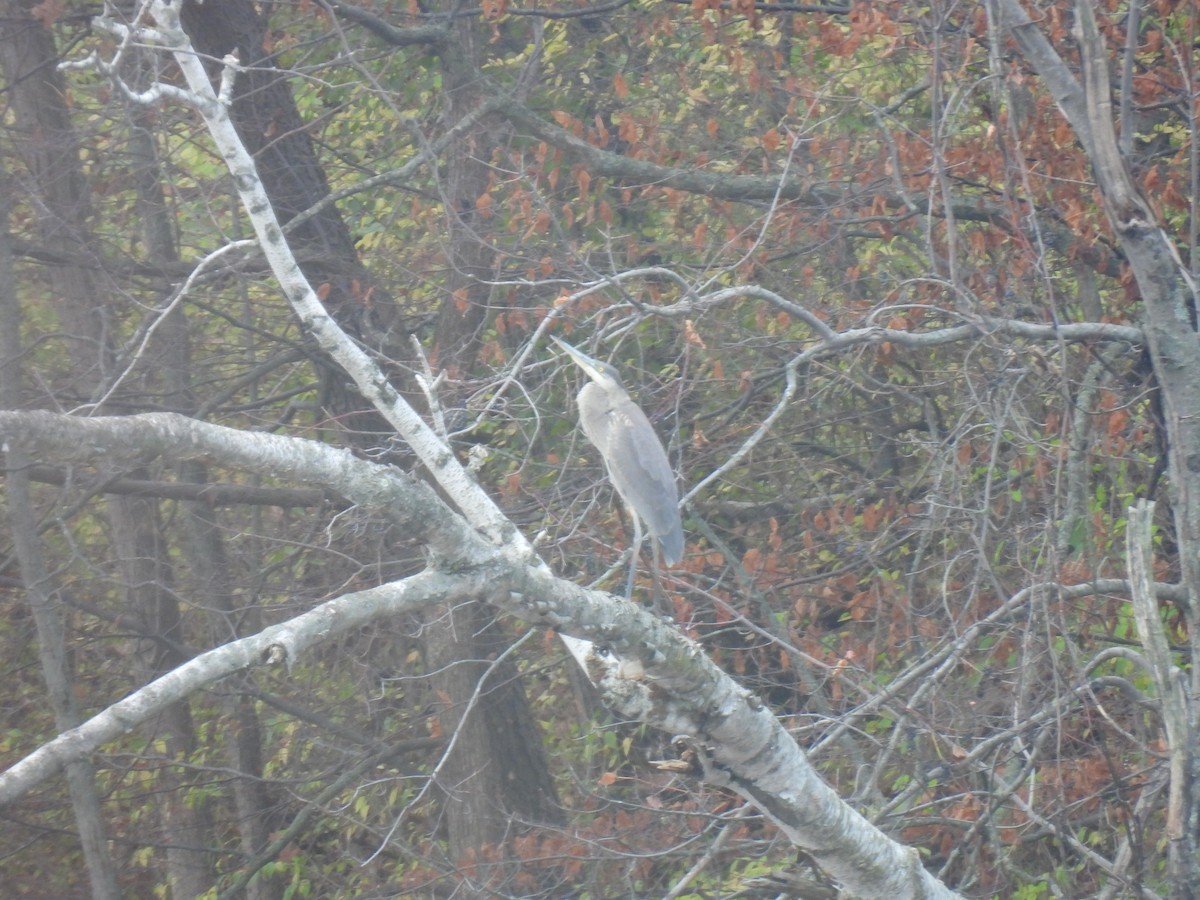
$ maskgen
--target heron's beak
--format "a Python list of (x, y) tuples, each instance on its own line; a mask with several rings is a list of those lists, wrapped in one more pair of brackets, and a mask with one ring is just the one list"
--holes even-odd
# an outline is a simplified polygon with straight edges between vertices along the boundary
[(573, 360), (593, 379), (601, 379), (604, 373), (600, 369), (595, 360), (564, 341), (553, 335), (549, 335), (550, 339), (570, 355)]

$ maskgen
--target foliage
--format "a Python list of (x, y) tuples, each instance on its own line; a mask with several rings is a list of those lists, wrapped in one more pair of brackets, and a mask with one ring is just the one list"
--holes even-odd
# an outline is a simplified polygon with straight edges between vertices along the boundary
[[(479, 476), (558, 570), (618, 590), (628, 525), (593, 454), (573, 429), (573, 377), (534, 336), (546, 322), (615, 364), (663, 436), (688, 488), (719, 471), (688, 503), (686, 562), (663, 578), (679, 626), (783, 716), (841, 795), (922, 852), (929, 869), (970, 896), (1082, 896), (1106, 889), (1164, 891), (1161, 738), (1145, 671), (1109, 651), (1136, 641), (1124, 593), (1058, 590), (1123, 575), (1124, 510), (1137, 498), (1163, 495), (1163, 439), (1154, 382), (1136, 346), (1022, 337), (986, 326), (986, 317), (1029, 323), (1139, 323), (1139, 299), (1094, 197), (1086, 158), (1049, 97), (989, 21), (984, 5), (857, 4), (812, 12), (772, 3), (557, 4), (554, 19), (518, 2), (484, 4), (461, 47), (393, 46), (306, 2), (273, 10), (268, 37), (362, 262), (359, 319), (392, 302), (437, 369), (461, 344), (478, 350), (440, 394), (456, 451), (486, 450)], [(521, 680), (552, 763), (565, 821), (453, 859), (429, 778), (447, 744), (422, 640), (428, 622), (413, 617), (348, 637), (282, 676), (253, 673), (190, 701), (191, 742), (137, 730), (98, 759), (104, 803), (130, 890), (167, 883), (168, 800), (203, 811), (218, 891), (246, 873), (228, 735), (256, 722), (265, 835), (289, 834), (258, 873), (285, 897), (440, 895), (520, 859), (508, 896), (663, 896), (703, 858), (695, 896), (716, 896), (795, 863), (785, 840), (723, 792), (651, 763), (675, 755), (667, 739), (599, 714), (549, 637), (520, 649)], [(8, 221), (18, 247), (27, 406), (60, 409), (177, 409), (228, 425), (318, 437), (406, 467), (412, 460), (330, 398), (330, 379), (250, 251), (217, 260), (186, 296), (188, 388), (171, 387), (167, 373), (180, 358), (151, 332), (193, 263), (247, 234), (222, 169), (191, 114), (168, 105), (136, 112), (103, 78), (71, 73), (68, 93), (94, 213), (86, 223), (110, 357), (80, 370), (88, 339), (61, 313), (39, 244), (37, 197), (17, 149), (4, 148), (22, 186)], [(235, 502), (213, 511), (231, 606), (208, 601), (211, 580), (185, 548), (198, 537), (190, 501), (158, 497), (166, 588), (180, 603), (180, 623), (166, 635), (128, 601), (130, 582), (102, 496), (111, 479), (187, 480), (173, 462), (114, 461), (103, 471), (70, 473), (37, 493), (44, 547), (63, 595), (79, 705), (100, 709), (153, 675), (156, 641), (186, 655), (422, 564), (419, 550), (335, 500)], [(1194, 45), (1194, 6), (1158, 2), (1146, 6), (1133, 79), (1135, 174), (1171, 228), (1193, 221), (1191, 73), (1173, 55)], [(4, 536), (0, 629), (9, 687), (0, 760), (17, 760), (57, 728), (42, 700), (10, 539)], [(30, 891), (29, 853), (73, 854), (66, 795), (54, 789), (20, 804), (0, 878)], [(510, 112), (433, 153), (462, 110), (448, 88), (452, 62), (471, 64), (482, 91), (528, 110), (539, 125)], [(178, 262), (152, 257), (143, 228), (136, 131), (148, 128)], [(482, 324), (468, 335), (447, 332), (444, 316), (479, 302), (462, 286), (453, 219), (480, 241), (488, 270)], [(870, 328), (925, 335), (971, 324), (970, 336), (944, 341), (863, 340), (799, 359), (820, 337), (796, 307), (839, 334)], [(488, 166), (481, 193), (455, 197), (447, 159), (456, 154)], [(49, 24), (60, 47), (112, 50), (66, 13)], [(373, 14), (401, 28), (439, 22), (414, 4), (375, 3)], [(1161, 580), (1178, 575), (1176, 536), (1160, 517)], [(1048, 4), (1043, 27), (1054, 41), (1068, 34), (1069, 4)], [(294, 487), (211, 470), (211, 481), (270, 491)], [(1125, 39), (1115, 7), (1103, 24), (1115, 58)], [(386, 348), (398, 373), (416, 365), (399, 337)], [(715, 178), (712, 186), (672, 186), (675, 171)], [(1182, 638), (1179, 615), (1166, 607), (1163, 621)], [(583, 156), (570, 137), (604, 154)]]

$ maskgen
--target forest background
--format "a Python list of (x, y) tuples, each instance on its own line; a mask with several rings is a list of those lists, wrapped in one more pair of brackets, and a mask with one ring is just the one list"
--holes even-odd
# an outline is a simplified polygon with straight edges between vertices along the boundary
[[(0, 436), (6, 452), (1, 557), (0, 882), (13, 897), (798, 897), (849, 896), (1200, 897), (1197, 643), (1200, 639), (1200, 380), (1196, 2), (978, 2), (803, 4), (728, 0), (575, 2), (181, 3), (183, 33), (168, 28), (172, 6), (2, 0), (0, 179)], [(581, 587), (621, 590), (629, 524), (575, 418), (579, 374), (545, 338), (551, 331), (616, 365), (663, 438), (685, 491), (686, 559), (656, 582), (644, 570), (634, 598), (670, 610), (670, 623)], [(733, 721), (765, 729), (756, 754), (744, 752)]]

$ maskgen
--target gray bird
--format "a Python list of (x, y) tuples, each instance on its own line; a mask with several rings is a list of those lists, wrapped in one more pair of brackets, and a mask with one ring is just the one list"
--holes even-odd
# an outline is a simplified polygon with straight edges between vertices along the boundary
[(556, 337), (550, 336), (592, 379), (577, 395), (581, 426), (586, 436), (599, 451), (614, 487), (630, 511), (635, 532), (630, 578), (630, 589), (641, 541), (640, 519), (657, 542), (665, 563), (671, 567), (683, 559), (684, 543), (675, 476), (662, 444), (645, 414), (631, 399), (623, 387), (617, 370), (610, 364), (593, 359)]

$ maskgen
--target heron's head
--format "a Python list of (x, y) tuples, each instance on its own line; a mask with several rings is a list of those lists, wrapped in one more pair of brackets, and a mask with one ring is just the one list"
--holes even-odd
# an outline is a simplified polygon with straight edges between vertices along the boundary
[(551, 339), (571, 357), (589, 376), (596, 383), (605, 389), (614, 388), (621, 388), (621, 379), (616, 369), (611, 364), (597, 360), (583, 353), (574, 347), (550, 334)]

